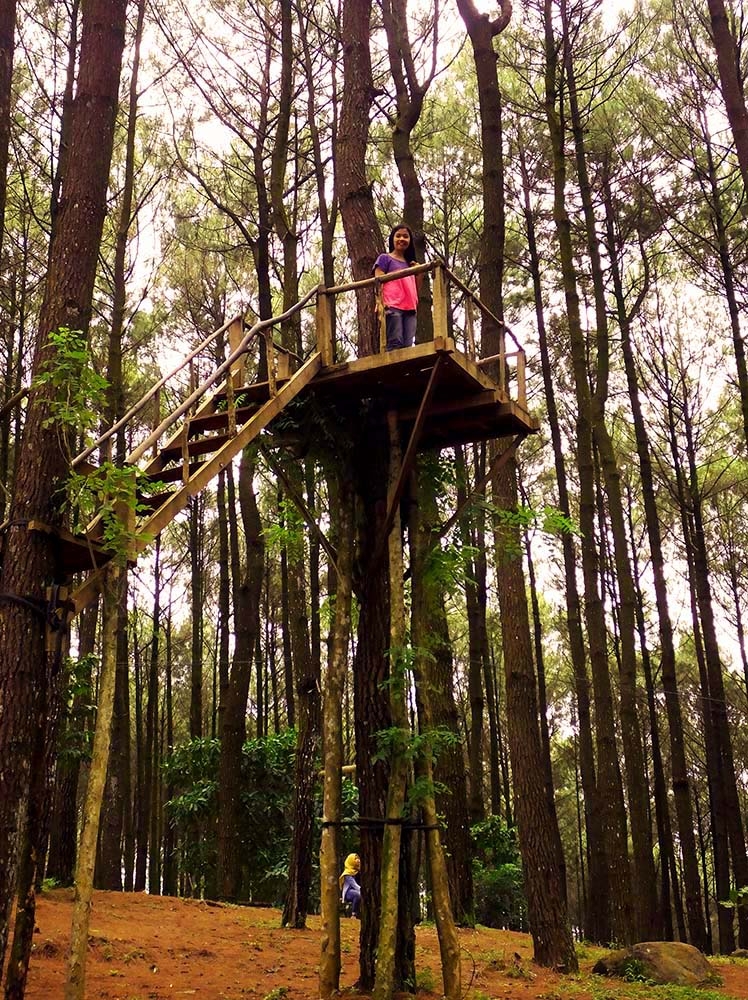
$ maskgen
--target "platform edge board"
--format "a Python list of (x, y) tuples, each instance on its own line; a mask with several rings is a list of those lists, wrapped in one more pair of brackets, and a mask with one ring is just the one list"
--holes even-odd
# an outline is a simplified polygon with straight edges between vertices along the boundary
[(399, 349), (390, 352), (378, 353), (323, 366), (314, 381), (315, 385), (336, 380), (339, 376), (366, 373), (370, 371), (434, 357), (439, 353), (454, 354), (456, 350), (454, 342), (451, 338), (436, 338), (435, 340), (417, 344), (412, 347)]

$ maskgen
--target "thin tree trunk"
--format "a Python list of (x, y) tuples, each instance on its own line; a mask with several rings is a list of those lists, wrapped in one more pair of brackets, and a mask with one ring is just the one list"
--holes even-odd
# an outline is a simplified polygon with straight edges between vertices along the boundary
[[(476, 555), (470, 561), (466, 571), (465, 591), (468, 632), (468, 689), (470, 705), (469, 755), (470, 765), (470, 784), (469, 807), (471, 823), (475, 823), (485, 819), (485, 806), (483, 794), (484, 766), (483, 741), (485, 702), (483, 681), (484, 671), (484, 658), (487, 653), (485, 619), (486, 604), (480, 602), (480, 596), (484, 593), (486, 573), (485, 546), (485, 517), (477, 509), (473, 518), (478, 522), (472, 529), (466, 517), (462, 526), (463, 544), (474, 549)], [(467, 496), (467, 466), (464, 449), (460, 447), (456, 449), (457, 473), (457, 493), (458, 505), (462, 506)], [(475, 470), (475, 478), (480, 479), (484, 472), (484, 450), (480, 449), (481, 461)]]
[(11, 130), (12, 85), (15, 44), (16, 14), (16, 0), (4, 0), (0, 5), (0, 255), (2, 251), (2, 234), (5, 228), (5, 214), (7, 195), (7, 175)]
[[(595, 770), (589, 679), (577, 578), (578, 551), (571, 533), (564, 533), (561, 539), (564, 563), (566, 618), (573, 671), (577, 708), (580, 776), (583, 793), (586, 838), (589, 856), (589, 883), (595, 886), (595, 891), (586, 895), (583, 904), (585, 938), (607, 944), (611, 937), (607, 882), (608, 877), (602, 833), (601, 806)], [(559, 506), (567, 517), (572, 517), (567, 482), (564, 450), (556, 401), (555, 379), (549, 351), (543, 306), (540, 257), (535, 234), (535, 221), (530, 199), (530, 183), (523, 143), (520, 143), (519, 156), (523, 180), (524, 214), (526, 223), (545, 396), (554, 455)]]
[(454, 693), (454, 665), (445, 609), (446, 598), (443, 585), (438, 580), (438, 574), (429, 573), (429, 557), (439, 558), (439, 521), (433, 478), (422, 472), (422, 465), (417, 463), (417, 484), (412, 491), (410, 532), (412, 557), (411, 585), (413, 606), (418, 608), (418, 637), (413, 640), (416, 648), (429, 650), (429, 664), (422, 667), (429, 690), (429, 706), (433, 725), (445, 728), (457, 738), (453, 745), (442, 747), (432, 767), (436, 781), (447, 790), (436, 795), (436, 805), (445, 822), (444, 841), (454, 919), (461, 925), (473, 926), (475, 921), (473, 894), (472, 861), (472, 845), (467, 800), (464, 754)]
[(567, 0), (561, 0), (565, 78), (576, 157), (578, 184), (584, 212), (587, 250), (591, 266), (595, 313), (595, 339), (597, 358), (595, 386), (591, 399), (590, 419), (593, 439), (599, 453), (607, 497), (607, 524), (612, 535), (617, 587), (619, 592), (618, 611), (620, 635), (620, 727), (627, 787), (627, 802), (633, 852), (632, 878), (635, 889), (635, 922), (637, 938), (647, 940), (661, 936), (648, 797), (644, 769), (644, 758), (636, 695), (635, 596), (627, 544), (619, 471), (612, 440), (605, 419), (609, 372), (609, 338), (605, 286), (587, 158), (585, 134), (579, 107), (569, 24)]
[(190, 739), (200, 739), (203, 735), (203, 695), (204, 651), (203, 634), (204, 591), (203, 555), (204, 539), (203, 498), (199, 495), (190, 500), (188, 511), (190, 540), (189, 544), (191, 583), (190, 593), (191, 609), (190, 705)]
[[(178, 895), (178, 859), (175, 820), (167, 813), (164, 827), (163, 846), (163, 894), (174, 896)], [(172, 623), (171, 612), (166, 621), (165, 638), (166, 644), (165, 683), (166, 750), (168, 756), (174, 751), (173, 699), (172, 688), (173, 662)], [(167, 803), (174, 797), (175, 786), (169, 781), (165, 786), (164, 798)]]
[(675, 652), (665, 574), (665, 562), (658, 509), (656, 502), (650, 443), (641, 405), (630, 319), (626, 311), (618, 252), (614, 229), (612, 193), (606, 175), (604, 182), (608, 247), (626, 375), (635, 434), (657, 609), (660, 644), (660, 665), (668, 724), (672, 781), (682, 860), (690, 943), (703, 951), (706, 946), (706, 932), (699, 880), (689, 777), (686, 760), (678, 684), (675, 666)]
[[(577, 402), (576, 433), (577, 466), (579, 471), (579, 519), (583, 536), (582, 557), (587, 627), (595, 706), (595, 727), (597, 750), (597, 772), (602, 840), (605, 848), (613, 936), (621, 945), (633, 943), (635, 936), (634, 913), (623, 793), (615, 735), (615, 719), (608, 663), (607, 638), (602, 604), (598, 587), (598, 553), (595, 541), (595, 513), (590, 390), (588, 380), (587, 353), (581, 326), (580, 309), (570, 221), (565, 204), (566, 169), (563, 131), (556, 105), (558, 83), (556, 41), (554, 37), (551, 0), (545, 0), (546, 114), (552, 144), (554, 177), (554, 218), (559, 246)], [(601, 892), (599, 886), (590, 884), (590, 893)]]
[(327, 1000), (338, 993), (340, 986), (341, 950), (339, 911), (339, 865), (341, 836), (342, 802), (341, 778), (344, 761), (342, 731), (342, 703), (347, 667), (351, 614), (353, 535), (353, 493), (350, 485), (342, 474), (338, 479), (336, 489), (330, 484), (334, 502), (330, 508), (336, 512), (337, 572), (335, 579), (334, 617), (329, 640), (328, 663), (323, 700), (323, 745), (324, 767), (323, 808), (320, 856), (320, 869), (322, 928), (319, 980), (320, 998)]
[(152, 638), (150, 646), (148, 678), (146, 728), (146, 739), (147, 755), (145, 765), (145, 787), (143, 792), (148, 798), (147, 836), (148, 878), (148, 889), (150, 894), (156, 895), (160, 893), (160, 838), (158, 828), (158, 809), (161, 785), (160, 779), (159, 726), (159, 690), (158, 675), (160, 652), (161, 614), (161, 589), (160, 534), (156, 540), (154, 559), (154, 597)]
[(84, 1000), (86, 961), (88, 946), (88, 932), (93, 890), (93, 877), (100, 812), (107, 767), (116, 675), (117, 631), (121, 569), (114, 560), (107, 569), (103, 595), (102, 658), (96, 729), (81, 834), (76, 877), (68, 974), (65, 990), (65, 1000)]
[[(320, 741), (320, 699), (321, 677), (320, 662), (312, 657), (308, 624), (305, 584), (304, 560), (301, 553), (294, 555), (289, 572), (289, 607), (299, 721), (297, 741), (294, 792), (293, 840), (289, 871), (289, 886), (282, 917), (282, 926), (305, 927), (312, 881), (312, 863), (315, 805), (316, 759)], [(296, 487), (301, 487), (301, 469), (297, 465), (290, 471)]]
[[(393, 737), (388, 748), (390, 759), (390, 775), (383, 838), (381, 870), (381, 910), (373, 1000), (391, 1000), (396, 986), (396, 938), (398, 927), (398, 910), (401, 834), (401, 826), (408, 772), (407, 746), (410, 737), (405, 699), (408, 677), (405, 652), (406, 630), (403, 588), (403, 553), (399, 511), (396, 510), (388, 541), (390, 610), (390, 642), (389, 647), (390, 669), (389, 697)], [(388, 416), (390, 465), (388, 487), (388, 507), (392, 500), (401, 469), (401, 455), (396, 411), (389, 411)]]
[(247, 448), (242, 457), (239, 482), (239, 499), (247, 553), (246, 566), (242, 569), (238, 560), (238, 541), (232, 536), (232, 547), (235, 563), (234, 607), (235, 613), (235, 648), (229, 683), (221, 709), (221, 747), (219, 763), (218, 822), (218, 892), (222, 899), (236, 900), (241, 887), (239, 883), (240, 853), (239, 833), (240, 815), (240, 766), (241, 752), (246, 736), (246, 716), (254, 646), (259, 624), (259, 605), (264, 554), (261, 524), (253, 483), (256, 456)]

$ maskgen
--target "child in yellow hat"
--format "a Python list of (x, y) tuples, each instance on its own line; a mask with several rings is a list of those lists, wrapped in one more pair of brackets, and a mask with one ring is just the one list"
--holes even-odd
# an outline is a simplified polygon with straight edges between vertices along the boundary
[(358, 854), (352, 853), (347, 856), (344, 863), (344, 869), (339, 879), (341, 890), (341, 898), (342, 902), (351, 906), (352, 916), (360, 918), (361, 889), (357, 879), (360, 868), (360, 859)]

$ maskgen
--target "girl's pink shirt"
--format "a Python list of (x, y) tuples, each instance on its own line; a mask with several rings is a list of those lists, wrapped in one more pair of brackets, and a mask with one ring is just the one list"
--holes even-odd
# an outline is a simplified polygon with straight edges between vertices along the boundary
[[(385, 306), (403, 310), (416, 310), (418, 301), (418, 293), (415, 275), (410, 275), (398, 280), (393, 280), (382, 285), (382, 295)], [(401, 261), (387, 253), (383, 253), (377, 258), (374, 267), (387, 274), (397, 270), (406, 269), (414, 265), (406, 261)]]

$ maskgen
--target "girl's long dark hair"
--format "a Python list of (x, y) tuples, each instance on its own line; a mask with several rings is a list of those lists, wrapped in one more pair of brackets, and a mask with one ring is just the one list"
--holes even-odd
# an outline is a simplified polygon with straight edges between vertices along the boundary
[(403, 224), (400, 224), (393, 227), (389, 233), (388, 242), (388, 248), (390, 252), (394, 251), (394, 236), (397, 231), (404, 229), (410, 234), (410, 242), (408, 247), (404, 254), (405, 259), (412, 265), (416, 262), (414, 239), (413, 234), (409, 227)]

